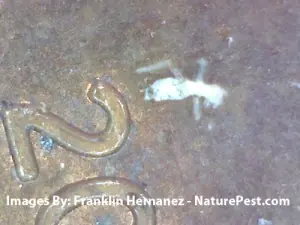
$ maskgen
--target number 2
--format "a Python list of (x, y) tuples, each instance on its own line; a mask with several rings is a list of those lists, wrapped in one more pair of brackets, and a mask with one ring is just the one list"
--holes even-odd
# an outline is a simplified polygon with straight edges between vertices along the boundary
[(37, 107), (31, 104), (11, 104), (6, 102), (2, 102), (1, 109), (1, 115), (5, 131), (7, 137), (8, 145), (15, 167), (17, 176), (22, 182), (32, 181), (38, 178), (39, 169), (33, 147), (30, 138), (30, 132), (33, 130), (45, 134), (55, 140), (61, 146), (77, 154), (87, 157), (103, 157), (114, 153), (119, 150), (126, 140), (128, 136), (129, 130), (130, 117), (128, 107), (121, 95), (113, 86), (106, 82), (102, 82), (97, 79), (90, 84), (87, 90), (87, 97), (89, 101), (102, 107), (105, 111), (108, 117), (107, 123), (105, 129), (96, 133), (88, 133), (70, 124), (58, 116), (49, 111), (43, 104)]

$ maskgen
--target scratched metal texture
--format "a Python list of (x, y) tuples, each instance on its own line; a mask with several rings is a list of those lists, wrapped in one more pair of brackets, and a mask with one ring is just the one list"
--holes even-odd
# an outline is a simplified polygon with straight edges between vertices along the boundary
[[(40, 176), (36, 182), (20, 185), (12, 175), (12, 161), (9, 155), (6, 138), (2, 126), (0, 132), (1, 159), (0, 200), (0, 225), (33, 225), (38, 208), (4, 206), (6, 196), (27, 198), (45, 197), (67, 184), (89, 177), (110, 175), (126, 177), (147, 186), (147, 190), (152, 197), (183, 197), (190, 200), (195, 195), (226, 197), (241, 195), (248, 197), (275, 198), (279, 196), (292, 199), (292, 205), (288, 207), (225, 207), (211, 206), (157, 207), (157, 225), (209, 225), (255, 225), (260, 217), (270, 220), (275, 224), (288, 225), (298, 225), (300, 220), (300, 89), (291, 86), (290, 82), (300, 82), (299, 49), (300, 4), (298, 0), (251, 1), (183, 0), (121, 0), (76, 0), (0, 0), (0, 98), (16, 102), (23, 100), (35, 102), (44, 102), (68, 121), (84, 129), (92, 131), (103, 127), (105, 120), (104, 112), (97, 107), (89, 105), (85, 97), (86, 86), (93, 77), (106, 75), (126, 98), (132, 116), (133, 124), (129, 139), (124, 147), (116, 154), (100, 160), (88, 160), (75, 155), (59, 147), (50, 154), (44, 154), (38, 143), (39, 134), (33, 134), (32, 138), (40, 167)], [(229, 97), (221, 108), (204, 112), (201, 122), (195, 123), (192, 114), (192, 99), (174, 102), (149, 103), (144, 101), (140, 90), (145, 84), (171, 74), (139, 75), (134, 73), (136, 68), (164, 59), (172, 59), (181, 63), (187, 77), (192, 77), (197, 69), (194, 63), (199, 56), (204, 56), (210, 62), (205, 78), (208, 82), (217, 83), (229, 90)], [(125, 208), (82, 207), (66, 216), (60, 224), (96, 224), (95, 219), (112, 214), (115, 221), (104, 224), (128, 224), (132, 219)], [(231, 35), (235, 40), (229, 48), (226, 39)], [(60, 163), (65, 163), (65, 168), (60, 170)]]

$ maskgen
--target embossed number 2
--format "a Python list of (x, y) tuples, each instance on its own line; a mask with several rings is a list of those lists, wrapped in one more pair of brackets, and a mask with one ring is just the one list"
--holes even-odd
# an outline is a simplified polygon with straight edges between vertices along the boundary
[(101, 106), (106, 111), (108, 118), (106, 126), (104, 130), (97, 133), (88, 133), (68, 123), (56, 115), (52, 113), (43, 105), (36, 107), (30, 104), (21, 104), (17, 105), (5, 103), (1, 105), (1, 115), (7, 138), (9, 148), (15, 167), (18, 178), (23, 182), (35, 180), (39, 173), (39, 169), (30, 138), (30, 132), (34, 130), (41, 133), (42, 132), (55, 140), (58, 144), (75, 153), (88, 157), (101, 157), (109, 155), (119, 150), (127, 138), (129, 131), (129, 124), (130, 118), (128, 108), (120, 93), (110, 84), (97, 80), (91, 83), (87, 91), (87, 96), (90, 101)]

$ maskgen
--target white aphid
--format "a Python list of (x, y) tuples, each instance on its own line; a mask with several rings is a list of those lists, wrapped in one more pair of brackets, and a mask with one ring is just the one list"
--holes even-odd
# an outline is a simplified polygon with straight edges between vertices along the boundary
[(201, 111), (200, 98), (203, 97), (204, 99), (204, 107), (211, 107), (216, 108), (220, 106), (223, 102), (224, 98), (228, 95), (226, 90), (218, 85), (214, 84), (206, 84), (203, 80), (203, 75), (208, 62), (202, 58), (196, 62), (199, 64), (199, 70), (197, 76), (195, 80), (190, 80), (183, 77), (180, 70), (177, 68), (172, 66), (171, 62), (168, 60), (160, 62), (159, 63), (138, 69), (136, 71), (140, 73), (145, 72), (152, 72), (159, 69), (168, 68), (173, 73), (174, 77), (163, 78), (156, 81), (145, 90), (144, 100), (148, 101), (151, 100), (157, 101), (176, 100), (182, 100), (189, 97), (193, 97), (193, 111), (195, 120), (199, 120), (201, 116)]
[(170, 100), (182, 100), (191, 96), (204, 97), (207, 106), (211, 106), (214, 108), (216, 108), (222, 104), (224, 98), (227, 94), (226, 90), (217, 85), (213, 84), (206, 84), (202, 81), (193, 81), (186, 79), (174, 78), (170, 77), (168, 78), (164, 78), (156, 81), (149, 87), (145, 91), (145, 95), (144, 99), (147, 100), (161, 101)]

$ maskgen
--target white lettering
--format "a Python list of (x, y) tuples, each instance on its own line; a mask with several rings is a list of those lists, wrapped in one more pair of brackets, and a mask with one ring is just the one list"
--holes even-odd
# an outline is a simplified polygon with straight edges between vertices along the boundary
[(237, 197), (236, 195), (236, 205), (238, 205), (242, 202), (243, 202), (244, 199), (243, 196), (238, 195)]

